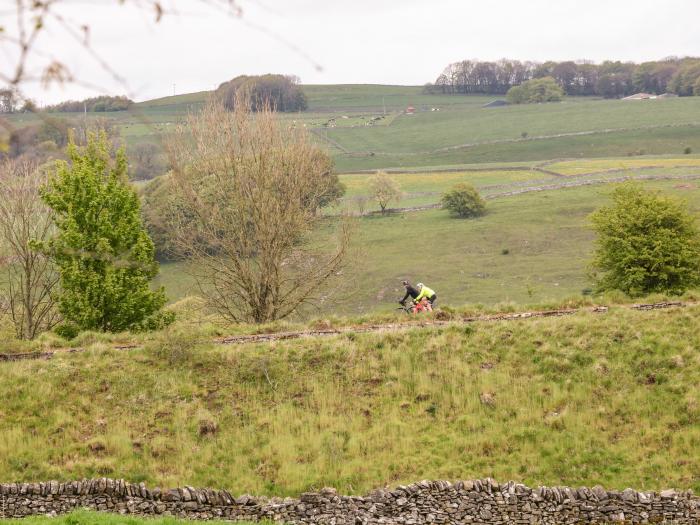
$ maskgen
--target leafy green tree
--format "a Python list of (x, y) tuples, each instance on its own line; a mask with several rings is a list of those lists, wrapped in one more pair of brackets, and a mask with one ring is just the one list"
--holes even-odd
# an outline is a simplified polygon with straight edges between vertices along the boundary
[(449, 191), (442, 196), (442, 205), (454, 215), (461, 218), (476, 217), (484, 214), (486, 209), (486, 203), (473, 186), (466, 183), (458, 183)]
[(99, 96), (78, 101), (72, 100), (62, 102), (54, 105), (46, 106), (43, 111), (50, 112), (80, 112), (84, 111), (93, 112), (101, 112), (122, 111), (130, 109), (134, 102), (126, 97), (122, 96)]
[(700, 284), (700, 236), (695, 219), (689, 212), (685, 203), (675, 198), (662, 196), (633, 184), (627, 184), (616, 189), (612, 196), (613, 204), (599, 209), (591, 215), (594, 230), (598, 234), (593, 268), (601, 273), (597, 277), (599, 290), (620, 290), (632, 296), (658, 292), (681, 293), (690, 288)]
[(57, 161), (48, 183), (42, 190), (42, 198), (53, 209), (58, 233), (44, 247), (54, 260), (60, 274), (61, 290), (58, 307), (65, 319), (81, 328), (114, 332), (133, 329), (152, 328), (168, 320), (160, 311), (166, 300), (163, 289), (152, 291), (149, 285), (159, 270), (154, 258), (154, 246), (142, 223), (137, 195), (127, 180), (127, 159), (123, 150), (119, 150), (112, 161), (112, 147), (104, 131), (89, 134), (86, 147), (78, 147), (71, 140), (67, 152), (69, 161)]
[(526, 81), (519, 86), (512, 87), (507, 93), (506, 97), (509, 102), (513, 104), (534, 103), (551, 102), (560, 101), (564, 95), (564, 91), (554, 78), (550, 77), (545, 77)]
[(523, 85), (514, 86), (509, 89), (506, 95), (507, 101), (512, 104), (520, 104), (527, 103), (527, 93)]
[(676, 72), (669, 82), (669, 89), (680, 96), (692, 96), (694, 93), (694, 87), (697, 80), (700, 79), (700, 62), (696, 59), (692, 59), (683, 64)]

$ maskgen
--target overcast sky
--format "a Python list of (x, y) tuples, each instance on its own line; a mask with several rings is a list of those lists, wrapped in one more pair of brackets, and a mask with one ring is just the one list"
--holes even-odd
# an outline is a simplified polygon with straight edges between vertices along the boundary
[[(700, 54), (700, 0), (501, 0), (497, 2), (456, 0), (239, 0), (244, 12), (240, 20), (205, 7), (199, 0), (168, 0), (179, 8), (179, 15), (168, 16), (156, 24), (151, 13), (118, 4), (117, 0), (65, 0), (64, 13), (76, 21), (90, 24), (93, 48), (127, 82), (124, 86), (110, 77), (96, 61), (77, 47), (66, 33), (53, 26), (37, 44), (43, 53), (59, 57), (72, 68), (77, 78), (112, 94), (127, 94), (138, 100), (211, 89), (223, 81), (241, 74), (280, 73), (299, 75), (303, 83), (373, 83), (419, 85), (434, 80), (446, 64), (465, 58), (492, 60), (503, 58), (540, 61), (589, 59), (597, 62), (607, 59), (637, 61)], [(36, 85), (26, 85), (23, 90), (42, 104), (94, 95), (96, 91), (72, 84), (49, 92)]]

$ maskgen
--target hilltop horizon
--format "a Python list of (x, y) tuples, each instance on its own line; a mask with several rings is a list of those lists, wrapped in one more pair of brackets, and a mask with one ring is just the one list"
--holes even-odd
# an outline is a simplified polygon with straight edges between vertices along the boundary
[(504, 57), (494, 60), (483, 60), (476, 58), (465, 58), (451, 62), (443, 66), (442, 73), (436, 68), (436, 74), (431, 78), (422, 82), (398, 81), (376, 81), (366, 80), (333, 82), (329, 81), (318, 81), (306, 82), (297, 75), (284, 72), (241, 73), (222, 80), (209, 89), (194, 88), (182, 90), (177, 89), (178, 81), (172, 83), (172, 92), (165, 92), (148, 96), (131, 95), (125, 90), (109, 92), (101, 92), (78, 98), (64, 97), (49, 103), (27, 97), (35, 102), (37, 107), (44, 108), (67, 102), (80, 101), (102, 96), (113, 97), (126, 97), (138, 104), (174, 97), (213, 92), (222, 84), (234, 78), (249, 76), (272, 75), (282, 75), (295, 78), (301, 87), (328, 86), (375, 86), (398, 87), (423, 87), (435, 85), (449, 68), (465, 63), (486, 64), (514, 63), (529, 67), (551, 64), (574, 64), (578, 66), (594, 66), (599, 67), (605, 64), (620, 64), (638, 67), (644, 64), (663, 64), (669, 62), (695, 61), (699, 56), (688, 55), (670, 55), (659, 58), (634, 61), (634, 60), (607, 59), (597, 61), (583, 58), (559, 60), (543, 60), (513, 59)]

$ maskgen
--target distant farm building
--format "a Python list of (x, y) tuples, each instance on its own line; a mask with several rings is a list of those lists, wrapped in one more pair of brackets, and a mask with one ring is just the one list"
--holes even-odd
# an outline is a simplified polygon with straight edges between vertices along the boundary
[(625, 97), (621, 100), (648, 100), (655, 99), (658, 97), (655, 95), (651, 94), (642, 92)]
[(495, 100), (483, 105), (482, 108), (500, 107), (508, 105), (508, 101), (500, 99), (499, 100)]
[(621, 100), (652, 100), (659, 99), (674, 98), (679, 96), (673, 93), (666, 93), (658, 95), (646, 93), (638, 93), (624, 98)]
[(408, 115), (414, 115), (416, 110), (415, 111), (415, 107), (411, 106), (408, 106), (405, 111), (405, 114)]

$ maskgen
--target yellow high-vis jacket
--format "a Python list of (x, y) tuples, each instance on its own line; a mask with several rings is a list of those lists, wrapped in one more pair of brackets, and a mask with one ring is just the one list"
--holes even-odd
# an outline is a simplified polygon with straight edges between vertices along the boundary
[(424, 285), (420, 291), (419, 295), (414, 299), (414, 302), (418, 302), (424, 298), (429, 298), (436, 294), (433, 290), (428, 287)]

